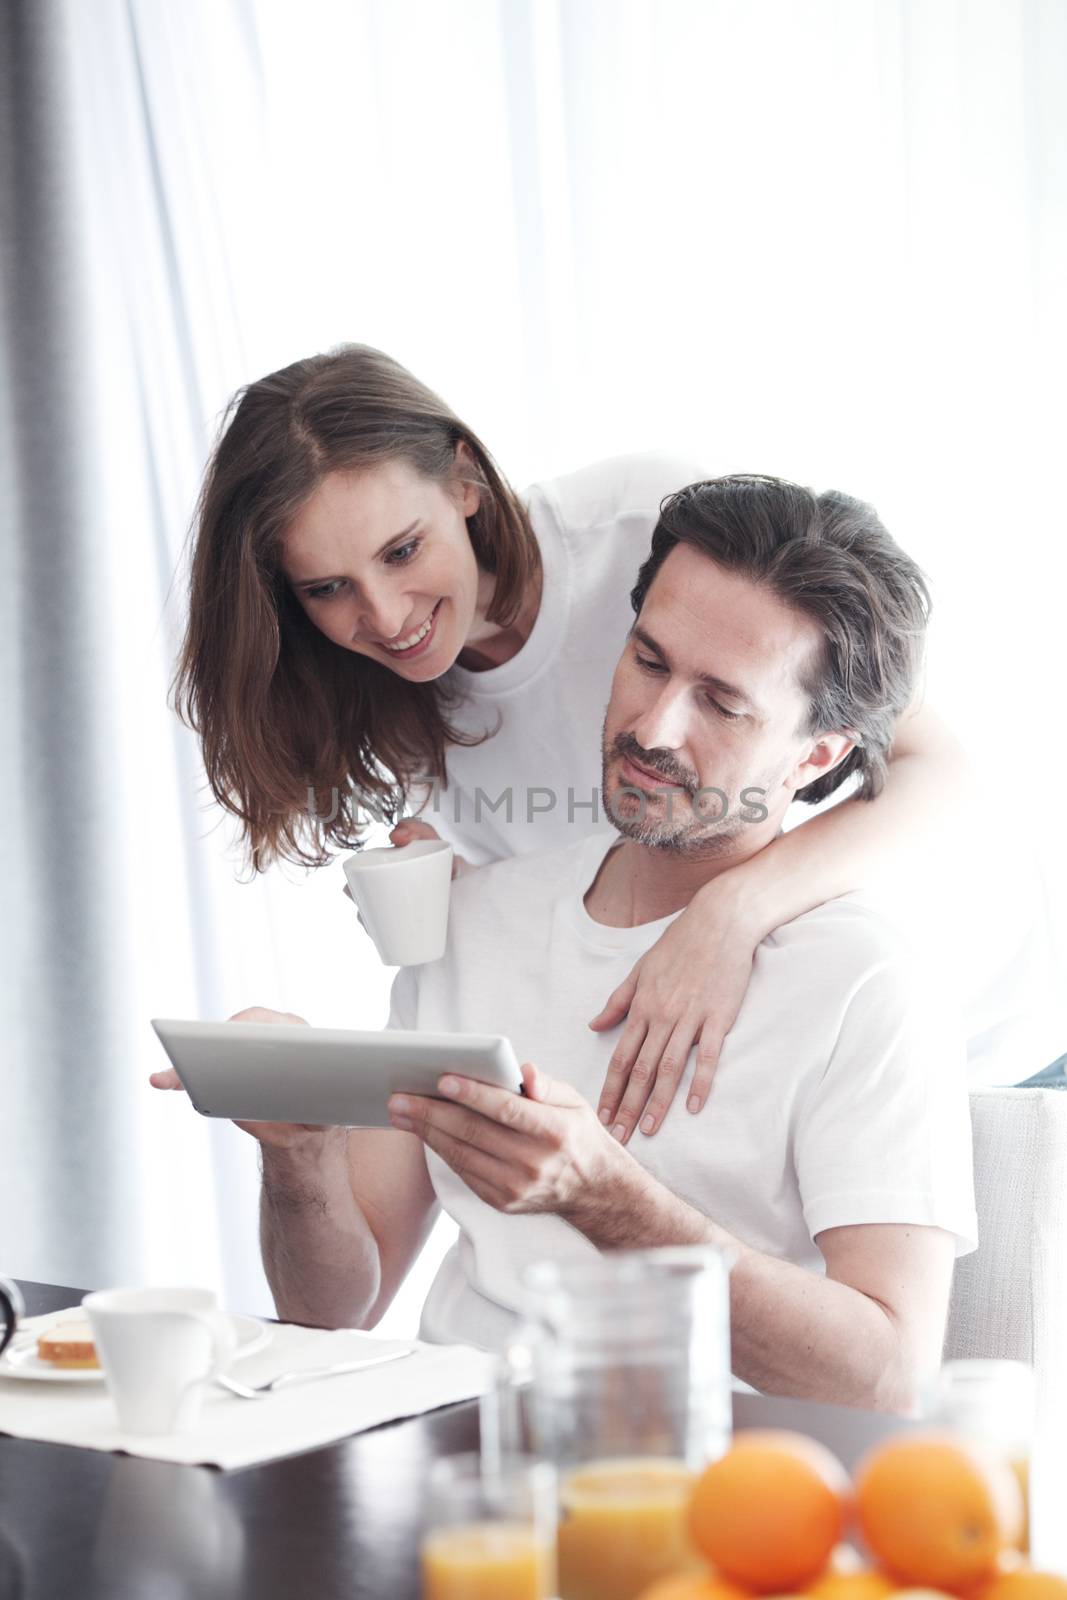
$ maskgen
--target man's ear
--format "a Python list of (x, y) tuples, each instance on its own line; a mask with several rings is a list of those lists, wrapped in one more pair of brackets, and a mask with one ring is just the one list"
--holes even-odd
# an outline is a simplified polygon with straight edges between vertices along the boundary
[(481, 475), (469, 446), (465, 440), (460, 439), (455, 446), (454, 459), (455, 485), (456, 491), (464, 517), (470, 517), (476, 513), (480, 505), (481, 491), (477, 482), (466, 481), (471, 477), (479, 478)]
[(846, 732), (828, 732), (816, 736), (808, 746), (805, 756), (799, 761), (786, 782), (786, 786), (796, 791), (826, 775), (842, 762), (856, 745), (856, 739)]

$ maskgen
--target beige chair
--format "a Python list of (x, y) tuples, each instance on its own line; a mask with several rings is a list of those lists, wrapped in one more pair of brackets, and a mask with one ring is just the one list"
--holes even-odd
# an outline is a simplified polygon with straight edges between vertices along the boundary
[(1067, 1395), (1067, 1089), (1023, 1087), (987, 1087), (971, 1092), (979, 1248), (956, 1263), (943, 1353), (945, 1359), (995, 1357), (1025, 1360), (1035, 1367), (1040, 1404), (1063, 1405)]

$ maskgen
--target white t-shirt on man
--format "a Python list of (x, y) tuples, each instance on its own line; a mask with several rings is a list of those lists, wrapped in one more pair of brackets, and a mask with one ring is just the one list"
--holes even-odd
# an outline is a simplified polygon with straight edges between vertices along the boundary
[[(826, 1270), (814, 1238), (822, 1229), (859, 1223), (904, 1223), (939, 1227), (955, 1234), (957, 1255), (976, 1247), (970, 1127), (962, 1047), (927, 1006), (898, 936), (859, 896), (829, 902), (777, 930), (760, 944), (745, 1001), (725, 1045), (705, 1109), (695, 1117), (684, 1108), (696, 1053), (657, 1135), (634, 1134), (627, 1149), (660, 1182), (749, 1245), (814, 1272)], [(447, 954), (438, 962), (400, 971), (394, 985), (390, 1027), (499, 1033), (510, 1038), (519, 1058), (574, 1086), (595, 1108), (618, 1032), (593, 1034), (587, 1021), (673, 918), (624, 930), (592, 921), (582, 901), (614, 839), (600, 835), (559, 850), (491, 865), (454, 882)], [(422, 1317), (422, 1337), (499, 1348), (515, 1325), (522, 1267), (539, 1259), (592, 1258), (597, 1250), (576, 1228), (555, 1216), (502, 1214), (481, 1200), (433, 1152), (427, 1151), (428, 1170), (439, 1201), (461, 1230), (430, 1289)]]
[[(448, 786), (434, 792), (421, 814), (469, 862), (478, 865), (570, 845), (585, 837), (613, 835), (600, 803), (601, 733), (615, 668), (634, 618), (629, 596), (649, 549), (661, 502), (668, 494), (709, 474), (692, 460), (649, 454), (608, 459), (528, 490), (525, 498), (544, 568), (542, 604), (529, 637), (512, 660), (481, 673), (454, 666), (442, 681), (462, 697), (449, 718), (462, 733), (491, 733), (481, 745), (447, 747)], [(1054, 1028), (1037, 1034), (1031, 1020), (1050, 981), (1039, 961), (1045, 926), (1020, 910), (1018, 929), (989, 926), (969, 913), (953, 921), (954, 897), (924, 908), (900, 908), (905, 927), (938, 926), (944, 947), (933, 959), (962, 968), (957, 990), (968, 1043), (970, 1085), (1019, 1082), (1044, 1066), (1064, 1044)], [(591, 1011), (607, 1000), (605, 989)]]

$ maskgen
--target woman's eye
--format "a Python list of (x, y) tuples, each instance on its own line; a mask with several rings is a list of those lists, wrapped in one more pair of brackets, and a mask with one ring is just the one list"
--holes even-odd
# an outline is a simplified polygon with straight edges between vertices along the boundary
[(389, 552), (386, 558), (388, 564), (404, 564), (412, 559), (421, 544), (421, 539), (415, 538)]
[[(418, 538), (413, 538), (402, 545), (393, 549), (384, 557), (386, 564), (403, 565), (412, 560), (422, 541)], [(306, 596), (313, 600), (328, 600), (334, 597), (343, 586), (345, 580), (332, 580), (330, 582), (305, 591)]]

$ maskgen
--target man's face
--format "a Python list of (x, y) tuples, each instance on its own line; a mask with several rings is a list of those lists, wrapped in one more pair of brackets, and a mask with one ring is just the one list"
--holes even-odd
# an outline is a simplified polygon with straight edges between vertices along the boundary
[[(622, 834), (647, 846), (683, 853), (704, 854), (724, 852), (753, 822), (753, 806), (768, 808), (759, 837), (772, 837), (796, 789), (836, 764), (817, 736), (803, 734), (809, 703), (800, 683), (823, 642), (817, 624), (750, 579), (728, 572), (697, 550), (681, 544), (670, 553), (655, 577), (616, 669), (603, 732), (602, 792), (607, 813)], [(839, 759), (849, 746), (838, 739), (833, 748)], [(744, 790), (766, 791), (749, 797), (743, 821)]]

